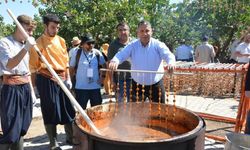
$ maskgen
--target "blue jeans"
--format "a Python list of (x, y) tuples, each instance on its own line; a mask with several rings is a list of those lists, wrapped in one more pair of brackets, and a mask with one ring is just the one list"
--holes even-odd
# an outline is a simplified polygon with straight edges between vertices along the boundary
[[(123, 100), (124, 96), (124, 80), (119, 80), (119, 91), (115, 94), (118, 94), (118, 102), (123, 102), (124, 98)], [(126, 82), (126, 90), (127, 102), (129, 102), (130, 94), (130, 87), (131, 79), (127, 79), (125, 80)]]

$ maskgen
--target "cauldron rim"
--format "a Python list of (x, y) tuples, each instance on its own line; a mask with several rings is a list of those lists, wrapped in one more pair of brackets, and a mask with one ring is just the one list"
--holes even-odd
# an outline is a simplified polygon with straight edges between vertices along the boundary
[[(204, 127), (205, 129), (205, 123), (203, 119), (199, 116), (193, 112), (187, 109), (176, 106), (175, 107), (177, 108), (185, 111), (192, 114), (193, 115), (197, 118), (199, 123), (198, 124), (194, 129), (183, 134), (178, 135), (171, 138), (158, 140), (151, 140), (141, 141), (143, 140), (137, 141), (136, 140), (130, 141), (124, 140), (112, 138), (109, 138), (105, 136), (102, 136), (92, 132), (88, 132), (80, 127), (79, 128), (79, 123), (76, 118), (74, 122), (76, 122), (75, 123), (82, 133), (86, 134), (86, 135), (92, 139), (98, 140), (99, 141), (103, 141), (111, 143), (116, 143), (125, 144), (137, 144), (135, 145), (142, 144), (151, 144), (158, 143), (156, 144), (168, 142), (169, 143), (176, 143), (184, 141), (191, 139), (196, 136), (197, 136), (197, 132), (198, 134)], [(116, 103), (105, 103), (101, 105), (107, 105), (114, 104)], [(164, 105), (168, 105), (172, 107), (175, 105), (168, 104), (164, 104)], [(90, 108), (92, 109), (99, 106), (100, 108), (100, 104), (96, 106)], [(79, 117), (79, 113), (76, 117), (77, 118)], [(153, 104), (157, 104), (159, 103), (154, 103), (153, 101)], [(135, 103), (139, 103), (141, 102), (137, 102)], [(133, 101), (132, 103), (134, 103)]]

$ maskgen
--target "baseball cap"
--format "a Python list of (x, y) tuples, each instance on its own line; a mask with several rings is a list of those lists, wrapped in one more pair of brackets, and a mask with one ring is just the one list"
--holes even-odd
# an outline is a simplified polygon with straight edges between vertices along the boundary
[(81, 37), (81, 44), (86, 43), (94, 43), (95, 41), (91, 35), (85, 35)]

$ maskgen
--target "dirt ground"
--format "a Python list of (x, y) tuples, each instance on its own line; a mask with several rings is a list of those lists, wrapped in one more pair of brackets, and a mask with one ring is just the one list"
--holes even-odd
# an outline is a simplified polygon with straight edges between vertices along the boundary
[[(32, 122), (27, 134), (25, 135), (24, 139), (25, 143), (24, 144), (24, 149), (27, 150), (44, 150), (49, 149), (49, 143), (45, 130), (43, 123), (42, 117), (37, 117), (33, 118)], [(57, 131), (58, 135), (57, 136), (60, 147), (64, 150), (68, 149), (72, 149), (72, 147), (66, 144), (65, 141), (66, 141), (65, 137), (64, 126), (62, 125), (58, 125), (57, 127)]]
[(36, 117), (35, 119), (34, 117), (31, 123), (31, 125), (29, 129), (27, 135), (26, 133), (25, 139), (28, 139), (36, 137), (37, 135), (41, 135), (45, 134), (45, 131), (42, 119), (42, 117)]

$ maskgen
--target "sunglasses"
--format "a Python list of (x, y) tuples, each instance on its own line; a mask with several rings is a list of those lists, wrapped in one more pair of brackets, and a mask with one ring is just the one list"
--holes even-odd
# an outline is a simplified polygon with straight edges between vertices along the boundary
[(92, 42), (89, 42), (85, 44), (89, 45), (94, 45), (96, 43)]

